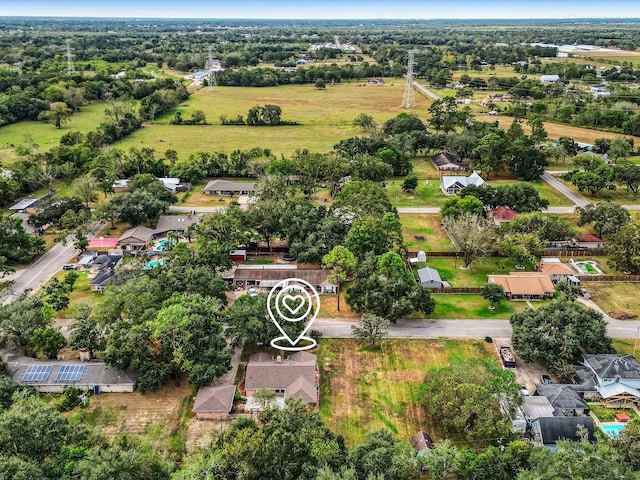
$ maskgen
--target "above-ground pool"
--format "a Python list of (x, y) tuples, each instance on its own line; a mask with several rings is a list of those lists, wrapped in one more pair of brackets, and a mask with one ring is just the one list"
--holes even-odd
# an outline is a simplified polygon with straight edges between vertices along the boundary
[(618, 438), (620, 435), (622, 430), (624, 429), (625, 425), (624, 423), (616, 423), (614, 424), (601, 424), (600, 427), (605, 434), (610, 438)]

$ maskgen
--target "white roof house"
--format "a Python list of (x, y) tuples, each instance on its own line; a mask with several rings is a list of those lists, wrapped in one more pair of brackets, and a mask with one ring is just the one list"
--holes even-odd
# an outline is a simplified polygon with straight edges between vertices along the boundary
[(480, 176), (478, 173), (475, 172), (468, 176), (442, 176), (440, 184), (440, 188), (443, 193), (448, 196), (457, 195), (465, 186), (474, 185), (480, 187), (485, 187), (486, 183)]
[(541, 83), (549, 84), (558, 82), (561, 78), (557, 75), (541, 75), (540, 80)]

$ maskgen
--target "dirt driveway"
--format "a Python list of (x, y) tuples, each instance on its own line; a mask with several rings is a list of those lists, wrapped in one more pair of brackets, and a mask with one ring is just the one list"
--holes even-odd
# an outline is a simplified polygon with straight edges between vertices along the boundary
[[(527, 364), (516, 355), (517, 367), (509, 370), (514, 371), (518, 383), (526, 387), (531, 395), (535, 390), (535, 384), (540, 382), (540, 376), (544, 374), (549, 374), (549, 372), (539, 365), (534, 363)], [(502, 339), (494, 338), (494, 344), (496, 348), (497, 353), (500, 346), (511, 346), (511, 339)]]

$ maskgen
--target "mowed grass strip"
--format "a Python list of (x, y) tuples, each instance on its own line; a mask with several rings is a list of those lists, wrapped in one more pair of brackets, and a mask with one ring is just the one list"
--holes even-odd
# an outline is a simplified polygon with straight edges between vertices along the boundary
[(407, 440), (420, 429), (433, 434), (436, 430), (437, 419), (430, 418), (420, 405), (419, 391), (427, 370), (432, 367), (444, 366), (453, 360), (495, 358), (494, 348), (482, 341), (390, 339), (382, 341), (374, 348), (364, 347), (353, 339), (322, 339), (318, 353), (321, 383), (320, 400), (320, 415), (331, 429), (345, 437), (347, 445), (352, 447), (362, 442), (368, 432), (386, 427), (401, 439)]
[(587, 289), (590, 294), (593, 301), (608, 314), (620, 310), (626, 310), (631, 311), (637, 314), (640, 312), (640, 283), (632, 282), (585, 282), (581, 285)]
[[(522, 301), (511, 301), (507, 300), (502, 302), (493, 310), (489, 309), (490, 303), (479, 294), (431, 294), (436, 304), (434, 312), (428, 316), (429, 318), (440, 319), (508, 319), (512, 314), (521, 312), (528, 308), (526, 302)], [(541, 302), (533, 302), (536, 309)]]
[[(196, 126), (169, 125), (173, 112), (138, 130), (113, 146), (127, 151), (132, 147), (150, 147), (162, 153), (167, 149), (177, 150), (180, 160), (197, 151), (222, 152), (231, 152), (238, 149), (247, 150), (254, 147), (269, 148), (277, 155), (290, 155), (299, 149), (307, 149), (314, 152), (330, 152), (336, 143), (343, 139), (362, 135), (362, 131), (352, 126), (353, 120), (361, 113), (371, 114), (377, 122), (381, 123), (407, 110), (400, 109), (404, 85), (404, 80), (392, 80), (381, 86), (365, 86), (361, 83), (344, 83), (318, 90), (312, 85), (294, 85), (262, 88), (254, 87), (209, 87), (201, 89), (177, 109), (187, 120), (196, 109), (203, 110), (210, 125)], [(282, 108), (282, 120), (295, 121), (302, 125), (273, 127), (226, 126), (220, 125), (220, 116), (225, 115), (230, 118), (240, 115), (246, 118), (248, 110), (254, 105), (276, 104)], [(416, 113), (426, 112), (431, 102), (420, 95), (416, 95)], [(422, 120), (426, 120), (426, 114), (421, 114)]]
[[(489, 257), (477, 259), (472, 262), (469, 269), (465, 270), (461, 269), (463, 262), (463, 258), (447, 257), (428, 257), (426, 265), (437, 270), (443, 280), (449, 281), (451, 287), (481, 287), (487, 284), (488, 274), (509, 274), (509, 272), (516, 271), (515, 267), (516, 261), (503, 257)], [(529, 263), (525, 262), (528, 271), (532, 271), (532, 267)]]
[(439, 214), (407, 214), (403, 213), (399, 215), (402, 227), (405, 244), (410, 251), (456, 251), (448, 236), (440, 224), (441, 218)]

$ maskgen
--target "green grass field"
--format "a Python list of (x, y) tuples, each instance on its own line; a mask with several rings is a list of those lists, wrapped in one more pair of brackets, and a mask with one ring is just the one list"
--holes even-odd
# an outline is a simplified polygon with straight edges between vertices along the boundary
[[(535, 182), (526, 182), (530, 185), (538, 192), (541, 198), (548, 200), (550, 206), (570, 206), (574, 204), (571, 201), (544, 181), (540, 180)], [(501, 179), (499, 180), (490, 180), (487, 182), (490, 186), (495, 187), (502, 185), (521, 183), (514, 180), (507, 180)]]
[[(507, 274), (515, 270), (515, 266), (516, 262), (510, 259), (502, 257), (490, 257), (474, 260), (467, 271), (460, 268), (463, 262), (462, 258), (457, 259), (450, 257), (428, 257), (426, 265), (439, 271), (441, 278), (448, 281), (452, 287), (480, 287), (486, 285), (488, 274)], [(527, 271), (532, 271), (532, 266), (526, 262)]]
[[(522, 301), (503, 301), (493, 310), (488, 309), (489, 303), (478, 294), (433, 294), (432, 296), (436, 303), (435, 311), (427, 318), (442, 319), (485, 319), (483, 318), (508, 319), (514, 313), (518, 313), (528, 308), (526, 302)], [(545, 302), (532, 302), (536, 307)]]
[(640, 311), (640, 283), (630, 282), (585, 282), (582, 286), (588, 290), (593, 301), (608, 314), (618, 310), (628, 310), (638, 314)]
[(438, 340), (414, 340), (390, 339), (382, 341), (374, 348), (364, 347), (352, 339), (322, 339), (318, 353), (321, 383), (320, 396), (320, 416), (333, 431), (344, 436), (347, 445), (351, 447), (363, 441), (366, 434), (374, 430), (384, 428), (391, 430), (397, 437), (407, 440), (420, 429), (434, 435), (437, 420), (429, 417), (420, 405), (419, 389), (428, 368), (446, 365), (454, 359), (481, 359), (496, 358), (493, 346), (482, 341)]
[(14, 149), (10, 145), (16, 146), (25, 143), (27, 133), (39, 147), (39, 151), (47, 151), (50, 147), (58, 145), (61, 137), (66, 133), (76, 131), (86, 133), (96, 128), (105, 118), (105, 103), (94, 103), (80, 107), (79, 111), (73, 114), (68, 122), (64, 123), (60, 129), (56, 129), (53, 124), (40, 121), (24, 121), (0, 127), (0, 163), (9, 164), (18, 159)]
[[(410, 251), (416, 251), (420, 250), (429, 251), (453, 251), (455, 250), (449, 238), (440, 225), (440, 215), (436, 214), (403, 214), (399, 214), (403, 228), (403, 232), (405, 244)], [(424, 237), (424, 240), (419, 240), (414, 237)]]
[[(185, 158), (197, 150), (229, 152), (238, 149), (246, 150), (255, 147), (270, 148), (277, 155), (283, 154), (288, 155), (303, 147), (316, 152), (328, 152), (342, 139), (363, 134), (360, 130), (352, 126), (352, 120), (361, 113), (368, 113), (381, 123), (405, 111), (400, 108), (404, 86), (403, 80), (389, 80), (384, 86), (363, 86), (357, 83), (343, 83), (320, 90), (311, 85), (296, 85), (260, 88), (254, 87), (209, 87), (198, 90), (183, 104), (178, 107), (184, 118), (188, 118), (195, 109), (203, 110), (210, 125), (198, 126), (178, 126), (169, 124), (172, 114), (166, 115), (147, 125), (114, 146), (125, 150), (143, 145), (163, 152), (169, 148), (176, 149), (180, 158)], [(298, 126), (266, 127), (226, 126), (220, 125), (219, 116), (234, 117), (239, 114), (244, 117), (253, 105), (277, 104), (282, 108), (282, 119), (302, 123)], [(417, 107), (413, 110), (425, 120), (429, 101), (416, 94)]]
[(387, 194), (393, 206), (398, 207), (441, 207), (447, 198), (440, 189), (440, 184), (438, 179), (424, 180), (420, 179), (417, 188), (412, 192), (404, 192), (402, 189), (402, 178), (395, 178), (387, 183)]

